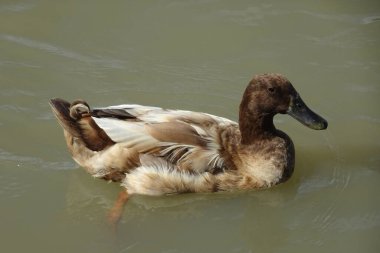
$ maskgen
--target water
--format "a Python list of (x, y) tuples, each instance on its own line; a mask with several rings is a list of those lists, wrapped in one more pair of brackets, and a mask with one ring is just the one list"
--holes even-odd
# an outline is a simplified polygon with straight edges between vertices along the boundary
[[(378, 252), (380, 248), (380, 203), (377, 198), (380, 187), (380, 121), (379, 104), (380, 82), (380, 5), (378, 1), (326, 1), (322, 2), (286, 1), (118, 1), (111, 3), (100, 1), (31, 1), (0, 1), (0, 144), (0, 239), (2, 252), (289, 252)], [(117, 234), (106, 225), (105, 218), (120, 189), (118, 185), (91, 178), (71, 160), (65, 146), (61, 130), (50, 111), (48, 98), (61, 97), (70, 100), (81, 97), (93, 105), (102, 106), (123, 103), (134, 103), (207, 112), (236, 120), (242, 92), (252, 75), (264, 72), (280, 72), (289, 77), (308, 105), (330, 121), (328, 131), (311, 131), (287, 116), (276, 116), (276, 125), (290, 135), (295, 143), (297, 153), (295, 174), (287, 183), (265, 191), (207, 194), (190, 194), (156, 198), (140, 196), (133, 197), (127, 205)]]

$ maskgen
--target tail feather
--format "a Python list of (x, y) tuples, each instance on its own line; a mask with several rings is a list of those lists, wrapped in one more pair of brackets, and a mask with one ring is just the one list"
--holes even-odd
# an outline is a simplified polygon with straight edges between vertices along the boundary
[(106, 134), (95, 122), (90, 115), (90, 109), (86, 102), (82, 101), (76, 101), (71, 104), (63, 99), (58, 98), (50, 99), (50, 104), (54, 113), (60, 124), (70, 135), (79, 139), (84, 143), (86, 147), (94, 151), (99, 151), (115, 143), (106, 135)]
[(70, 115), (70, 108), (71, 104), (68, 102), (62, 99), (58, 98), (54, 98), (50, 100), (50, 105), (54, 114), (58, 121), (61, 126), (69, 133), (73, 136), (79, 138), (81, 137), (81, 132), (79, 127), (75, 119), (73, 119)]

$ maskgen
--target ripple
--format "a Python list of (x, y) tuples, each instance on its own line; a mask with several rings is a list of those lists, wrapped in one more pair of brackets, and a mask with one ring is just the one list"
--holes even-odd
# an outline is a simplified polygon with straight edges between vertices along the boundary
[(364, 93), (368, 93), (372, 94), (374, 93), (378, 93), (378, 88), (374, 86), (355, 85), (351, 85), (348, 89), (351, 91), (355, 92)]
[(65, 170), (70, 169), (74, 169), (78, 168), (78, 165), (71, 161), (58, 162), (54, 162), (46, 161), (40, 158), (36, 157), (25, 156), (14, 154), (10, 152), (0, 149), (0, 161), (6, 161), (15, 162), (17, 167), (24, 167), (32, 165), (41, 168), (46, 169)]
[(41, 66), (25, 63), (21, 62), (11, 61), (0, 61), (0, 66), (13, 66), (18, 67), (35, 68), (41, 68)]
[(23, 107), (15, 105), (5, 104), (7, 105), (0, 105), (0, 111), (4, 111), (19, 112), (30, 112), (31, 110), (29, 108), (25, 107)]
[(17, 198), (23, 195), (30, 187), (24, 183), (19, 181), (19, 179), (15, 176), (8, 176), (10, 175), (2, 176), (0, 174), (0, 195), (3, 200), (5, 198), (10, 199)]
[(256, 26), (261, 25), (264, 19), (268, 17), (275, 16), (285, 16), (295, 14), (300, 14), (312, 17), (317, 19), (329, 21), (335, 21), (348, 23), (355, 24), (367, 24), (375, 22), (380, 20), (380, 16), (361, 17), (360, 15), (353, 15), (341, 14), (339, 15), (335, 13), (332, 14), (326, 13), (315, 12), (306, 10), (292, 10), (276, 9), (270, 4), (263, 4), (259, 6), (251, 6), (243, 9), (237, 10), (223, 10), (219, 11), (220, 15), (224, 16), (237, 23), (241, 25), (248, 26)]
[(305, 194), (309, 193), (314, 192), (317, 190), (325, 188), (331, 185), (332, 185), (331, 179), (319, 177), (315, 177), (317, 178), (310, 179), (304, 182), (299, 186), (297, 190), (299, 194)]
[(333, 14), (322, 13), (309, 11), (305, 10), (295, 10), (294, 13), (298, 13), (310, 16), (316, 18), (324, 20), (332, 21), (330, 20), (337, 21), (351, 23), (360, 23), (360, 17), (354, 15), (340, 14), (340, 15), (335, 13)]
[(121, 60), (111, 59), (107, 59), (103, 57), (90, 57), (70, 50), (60, 47), (47, 43), (38, 41), (23, 37), (6, 34), (0, 34), (0, 40), (3, 40), (11, 42), (31, 48), (37, 49), (56, 55), (71, 59), (90, 64), (94, 64), (99, 65), (110, 68), (124, 68), (124, 64)]
[(330, 190), (333, 189), (338, 189), (337, 194), (341, 194), (347, 187), (349, 183), (351, 178), (351, 174), (350, 170), (345, 169), (343, 165), (344, 163), (344, 157), (342, 152), (339, 147), (336, 143), (335, 139), (328, 130), (323, 133), (323, 137), (327, 146), (329, 151), (325, 151), (328, 153), (328, 157), (324, 156), (320, 156), (319, 159), (323, 164), (325, 160), (329, 162), (325, 165), (319, 165), (325, 169), (304, 181), (300, 184), (297, 190), (299, 194), (303, 195), (318, 192), (324, 189)]
[(37, 120), (45, 120), (43, 121), (48, 120), (46, 121), (54, 120), (55, 118), (55, 116), (50, 112), (44, 112), (42, 113), (37, 116), (36, 117)]
[(10, 97), (19, 95), (26, 96), (36, 96), (36, 93), (30, 91), (18, 89), (4, 90), (4, 88), (1, 92), (1, 96), (5, 96)]
[(380, 226), (380, 214), (374, 212), (370, 212), (363, 215), (357, 215), (352, 217), (344, 218), (339, 218), (332, 223), (331, 226), (334, 229), (342, 232), (347, 231), (367, 230), (368, 229)]
[(318, 228), (323, 231), (327, 230), (330, 226), (332, 222), (332, 220), (335, 216), (334, 213), (336, 209), (336, 205), (332, 205), (327, 208), (321, 213), (316, 216), (313, 220), (313, 223), (317, 224)]
[(223, 72), (222, 70), (214, 68), (210, 66), (205, 65), (203, 66), (182, 66), (171, 64), (158, 64), (154, 66), (153, 70), (159, 73), (169, 74), (169, 75), (181, 77), (181, 78), (186, 77), (190, 80), (199, 81), (201, 81), (220, 80)]
[(5, 12), (20, 12), (32, 9), (35, 5), (36, 4), (28, 3), (20, 3), (18, 4), (11, 4), (1, 5), (0, 8), (0, 13)]
[(325, 139), (329, 149), (334, 156), (335, 158), (332, 175), (330, 182), (333, 185), (337, 188), (341, 189), (343, 191), (348, 185), (350, 181), (351, 175), (348, 171), (349, 170), (342, 169), (342, 165), (344, 160), (343, 155), (334, 138), (332, 134), (328, 131), (323, 135)]
[(361, 20), (361, 23), (367, 25), (365, 24), (370, 24), (375, 22), (380, 21), (380, 16), (368, 16), (370, 17), (366, 17)]
[(278, 15), (280, 12), (272, 9), (272, 5), (268, 4), (264, 4), (260, 6), (252, 6), (244, 9), (238, 10), (223, 10), (219, 11), (220, 15), (224, 16), (230, 19), (231, 21), (244, 26), (256, 26), (260, 25), (262, 21), (266, 16), (271, 15)]
[(380, 120), (379, 118), (375, 118), (368, 115), (357, 115), (359, 116), (355, 116), (354, 118), (361, 121), (364, 121), (375, 124), (380, 124)]
[[(356, 39), (356, 40), (352, 39), (348, 40), (347, 37), (352, 37), (354, 33), (355, 33), (359, 30), (355, 27), (351, 28), (349, 28), (344, 30), (333, 33), (333, 34), (321, 37), (319, 36), (302, 35), (302, 38), (309, 40), (319, 45), (325, 46), (329, 46), (348, 49), (351, 48), (356, 48), (361, 47), (363, 43), (366, 43), (365, 38)], [(347, 64), (349, 65), (353, 63), (352, 62)], [(355, 66), (358, 63), (354, 63)]]

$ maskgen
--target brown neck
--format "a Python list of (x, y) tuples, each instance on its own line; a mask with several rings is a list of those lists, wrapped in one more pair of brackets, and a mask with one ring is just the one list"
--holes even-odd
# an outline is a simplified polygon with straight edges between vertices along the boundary
[(273, 119), (274, 115), (272, 114), (268, 114), (253, 112), (248, 112), (240, 109), (239, 120), (239, 126), (241, 134), (241, 144), (245, 145), (249, 145), (255, 143), (253, 142), (259, 141), (273, 137), (276, 133), (276, 129), (273, 123)]

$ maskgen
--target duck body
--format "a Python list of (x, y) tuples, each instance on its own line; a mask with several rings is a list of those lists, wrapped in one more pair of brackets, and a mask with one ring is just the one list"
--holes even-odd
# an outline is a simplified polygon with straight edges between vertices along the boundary
[(52, 99), (50, 103), (54, 113), (64, 130), (66, 142), (73, 159), (93, 176), (122, 183), (128, 194), (158, 195), (191, 192), (209, 192), (248, 189), (267, 188), (289, 179), (294, 169), (295, 151), (291, 139), (283, 132), (273, 126), (273, 116), (278, 113), (287, 113), (311, 128), (324, 129), (328, 126), (326, 121), (311, 111), (303, 102), (289, 81), (280, 74), (256, 75), (245, 90), (239, 112), (239, 123), (224, 118), (204, 113), (179, 110), (168, 110), (156, 107), (137, 105), (122, 105), (91, 109), (86, 102), (79, 100), (70, 103), (60, 99)]

